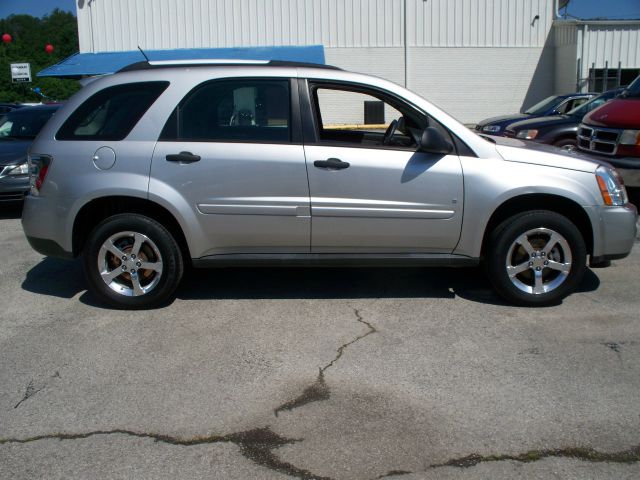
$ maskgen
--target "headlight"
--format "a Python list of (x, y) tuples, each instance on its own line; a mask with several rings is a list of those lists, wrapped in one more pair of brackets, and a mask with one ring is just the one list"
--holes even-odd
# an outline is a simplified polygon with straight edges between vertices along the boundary
[(531, 129), (527, 130), (522, 130), (518, 132), (517, 131), (516, 137), (519, 138), (524, 139), (531, 140), (536, 138), (538, 134), (538, 130), (534, 129)]
[(640, 130), (623, 130), (620, 137), (619, 143), (625, 145), (640, 145)]
[(484, 132), (491, 133), (496, 133), (500, 132), (501, 128), (500, 126), (496, 125), (487, 125), (482, 127), (482, 131)]
[(7, 175), (24, 175), (29, 173), (29, 169), (27, 161), (14, 167), (7, 172)]
[(596, 169), (596, 179), (605, 205), (614, 206), (618, 206), (626, 204), (628, 201), (628, 196), (621, 177), (615, 169), (607, 167), (601, 166)]

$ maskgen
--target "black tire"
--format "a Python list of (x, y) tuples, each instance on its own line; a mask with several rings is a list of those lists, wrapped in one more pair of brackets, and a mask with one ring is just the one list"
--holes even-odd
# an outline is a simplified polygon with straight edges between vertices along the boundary
[(562, 149), (566, 149), (569, 147), (577, 147), (577, 140), (574, 138), (565, 138), (554, 142), (554, 144), (553, 145), (557, 147)]
[[(584, 240), (579, 230), (569, 219), (557, 213), (544, 210), (537, 210), (516, 215), (504, 221), (491, 233), (485, 263), (489, 279), (499, 295), (514, 304), (525, 306), (544, 306), (556, 304), (575, 290), (581, 281), (586, 270), (586, 248)], [(525, 269), (516, 274), (521, 267)], [(552, 238), (551, 233), (557, 234)]]
[[(83, 265), (90, 292), (109, 306), (121, 309), (143, 309), (156, 307), (170, 301), (183, 275), (184, 263), (179, 246), (169, 231), (155, 220), (139, 214), (118, 214), (105, 219), (90, 234), (83, 250)], [(117, 258), (113, 251), (106, 248), (106, 242), (110, 239), (118, 244), (114, 251), (126, 254), (122, 258)], [(117, 274), (108, 286), (102, 275)], [(137, 255), (133, 254), (137, 239), (141, 239)], [(135, 271), (136, 264), (142, 274)], [(145, 264), (154, 268), (144, 269)], [(136, 280), (134, 287), (134, 276)]]

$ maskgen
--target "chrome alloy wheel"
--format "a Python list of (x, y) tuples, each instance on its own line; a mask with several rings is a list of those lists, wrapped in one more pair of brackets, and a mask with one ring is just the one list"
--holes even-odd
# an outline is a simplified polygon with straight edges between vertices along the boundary
[(506, 269), (510, 280), (518, 289), (526, 293), (538, 295), (550, 292), (559, 287), (567, 278), (571, 270), (572, 262), (572, 255), (570, 247), (566, 239), (556, 231), (546, 228), (535, 228), (524, 233), (514, 240), (509, 249), (506, 259)]
[(154, 242), (145, 235), (137, 232), (125, 231), (112, 235), (104, 241), (100, 249), (98, 257), (98, 270), (103, 281), (110, 289), (119, 294), (127, 296), (141, 296), (153, 290), (158, 284), (162, 276), (163, 262), (158, 248)]

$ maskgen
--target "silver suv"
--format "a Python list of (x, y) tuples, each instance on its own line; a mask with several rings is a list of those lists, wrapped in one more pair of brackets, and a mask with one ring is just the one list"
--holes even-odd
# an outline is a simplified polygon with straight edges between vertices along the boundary
[(483, 261), (496, 291), (513, 303), (544, 306), (558, 301), (576, 288), (585, 272), (588, 255), (592, 265), (627, 256), (635, 239), (636, 208), (630, 204), (619, 176), (611, 166), (554, 150), (529, 149), (523, 141), (478, 136), (441, 110), (410, 91), (382, 79), (326, 67), (278, 62), (225, 63), (205, 62), (178, 63), (144, 62), (91, 82), (75, 95), (43, 129), (30, 149), (31, 190), (24, 207), (23, 228), (32, 247), (45, 255), (72, 258), (82, 254), (89, 289), (106, 303), (119, 308), (145, 308), (159, 305), (171, 299), (187, 265), (202, 267), (321, 264), (338, 265), (471, 266)]

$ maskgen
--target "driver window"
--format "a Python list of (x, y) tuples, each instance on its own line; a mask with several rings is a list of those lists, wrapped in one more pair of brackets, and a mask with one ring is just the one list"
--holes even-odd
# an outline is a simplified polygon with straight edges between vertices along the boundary
[(354, 90), (344, 90), (336, 88), (322, 86), (314, 89), (313, 93), (316, 109), (316, 123), (318, 127), (319, 142), (326, 143), (350, 144), (370, 148), (383, 147), (416, 149), (417, 141), (424, 127), (419, 124), (426, 123), (418, 118), (415, 112), (409, 112), (406, 108), (404, 113), (391, 104), (372, 94)]

